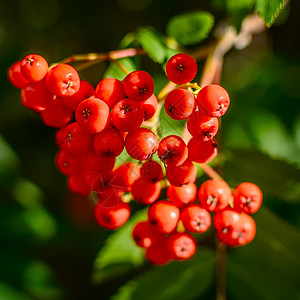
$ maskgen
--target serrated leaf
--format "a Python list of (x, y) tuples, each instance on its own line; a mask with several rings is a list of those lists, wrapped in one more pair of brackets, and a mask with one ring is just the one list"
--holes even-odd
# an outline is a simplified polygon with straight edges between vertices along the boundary
[(214, 273), (214, 256), (213, 252), (202, 248), (198, 250), (195, 256), (191, 259), (185, 262), (173, 262), (165, 266), (152, 268), (149, 272), (143, 274), (138, 278), (126, 284), (116, 295), (112, 297), (112, 300), (153, 300), (183, 300), (196, 299), (196, 297), (205, 291), (212, 282)]
[[(119, 80), (123, 80), (126, 76), (126, 74), (113, 62), (112, 61), (109, 65), (109, 66), (104, 74), (103, 78), (111, 78), (109, 77), (115, 78)], [(136, 66), (134, 62), (131, 58), (122, 58), (124, 59), (119, 59), (118, 62), (122, 65), (130, 72), (131, 72), (136, 70)]]
[(275, 21), (280, 12), (283, 8), (286, 2), (286, 0), (256, 0), (256, 8), (259, 14), (263, 19), (267, 27), (271, 27), (271, 26)]
[(244, 181), (249, 181), (259, 185), (265, 195), (273, 196), (274, 198), (295, 203), (300, 203), (300, 170), (294, 165), (278, 160), (273, 159), (267, 155), (255, 150), (236, 149), (228, 153), (226, 162), (223, 169), (225, 178), (233, 185), (236, 185)]
[(135, 214), (124, 226), (117, 231), (112, 233), (107, 239), (105, 244), (100, 250), (94, 263), (94, 267), (93, 280), (96, 282), (102, 282), (110, 278), (123, 273), (134, 268), (139, 266), (143, 264), (144, 260), (144, 250), (136, 246), (131, 236), (132, 231), (137, 222), (147, 219), (147, 209), (143, 209)]
[(165, 46), (161, 36), (153, 30), (154, 29), (143, 27), (145, 28), (141, 28), (137, 31), (136, 38), (148, 55), (153, 61), (159, 63), (163, 63), (166, 58), (167, 54), (167, 47)]
[(172, 17), (168, 23), (166, 28), (167, 34), (177, 40), (180, 44), (185, 45), (192, 45), (196, 44), (200, 42), (208, 36), (213, 27), (214, 23), (214, 16), (207, 12), (197, 11), (199, 12), (195, 12), (179, 15)]

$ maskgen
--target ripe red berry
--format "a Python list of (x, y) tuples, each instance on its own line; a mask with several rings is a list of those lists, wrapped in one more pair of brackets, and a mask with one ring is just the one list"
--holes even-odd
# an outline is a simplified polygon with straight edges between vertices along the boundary
[(84, 196), (88, 196), (90, 194), (91, 190), (90, 186), (89, 185), (86, 181), (83, 175), (79, 173), (72, 173), (67, 179), (67, 185), (70, 191), (77, 194)]
[(248, 244), (254, 239), (256, 232), (256, 225), (252, 217), (244, 213), (241, 213), (240, 218), (239, 224), (238, 225), (235, 229), (232, 235), (233, 239), (235, 239), (235, 245), (240, 246)]
[(50, 69), (46, 77), (46, 83), (47, 87), (50, 91), (52, 93), (59, 97), (66, 97), (74, 95), (79, 90), (80, 86), (80, 79), (78, 74), (76, 70), (72, 66), (65, 64), (60, 64)]
[(148, 217), (150, 224), (156, 227), (160, 232), (165, 233), (170, 233), (176, 229), (179, 218), (180, 212), (178, 208), (169, 202), (164, 200), (160, 200), (152, 205), (149, 209), (148, 212)]
[(52, 127), (61, 128), (67, 125), (71, 120), (73, 116), (73, 115), (72, 111), (67, 108), (63, 103), (61, 99), (57, 98), (56, 98), (48, 105), (46, 109), (41, 112), (41, 116), (44, 123), (48, 126)]
[(181, 233), (177, 232), (173, 232), (167, 239), (167, 245), (172, 258), (175, 259), (181, 260), (185, 260), (191, 257), (195, 254), (197, 245), (196, 241), (192, 235), (188, 233), (184, 232)]
[(62, 100), (65, 106), (69, 108), (70, 110), (75, 111), (80, 102), (94, 95), (94, 89), (92, 85), (86, 81), (82, 80), (80, 80), (80, 87), (78, 91), (74, 95), (67, 97), (63, 97)]
[(147, 160), (142, 166), (140, 170), (141, 178), (146, 182), (150, 184), (153, 184), (162, 180), (164, 176), (163, 175), (163, 171), (161, 166), (158, 162), (150, 160)]
[(156, 136), (151, 130), (144, 128), (140, 128), (136, 130), (128, 133), (125, 139), (125, 148), (128, 154), (133, 158), (140, 161), (150, 159), (152, 156), (156, 151), (158, 147), (158, 140)]
[(177, 84), (184, 84), (189, 82), (193, 80), (195, 77), (197, 73), (197, 64), (193, 57), (183, 53), (179, 53), (171, 57), (168, 61), (166, 65), (166, 74), (169, 80)]
[(244, 211), (245, 213), (250, 214), (254, 213), (258, 211), (262, 203), (262, 199), (263, 197), (261, 189), (256, 185), (252, 183), (249, 182), (245, 182), (240, 184), (235, 188), (233, 192), (234, 200), (234, 209), (240, 212)]
[(144, 120), (146, 121), (153, 117), (153, 116), (157, 109), (158, 105), (158, 101), (155, 95), (153, 94), (151, 97), (143, 101), (138, 102), (142, 105), (142, 106), (144, 113)]
[(87, 154), (87, 163), (89, 168), (96, 171), (101, 172), (105, 172), (112, 171), (114, 167), (115, 162), (115, 158), (113, 157), (108, 157), (99, 155), (93, 152)]
[(200, 137), (193, 137), (189, 142), (187, 148), (188, 146), (188, 158), (192, 161), (200, 163), (207, 163), (214, 159), (216, 157), (217, 153), (217, 145), (215, 141), (213, 140), (209, 140), (205, 141)]
[(190, 183), (182, 186), (174, 186), (172, 185), (167, 188), (167, 196), (171, 203), (178, 207), (178, 208), (182, 208), (188, 204), (193, 203), (196, 201), (197, 193), (197, 187), (194, 183)]
[(202, 111), (195, 111), (189, 118), (187, 122), (187, 126), (188, 130), (193, 137), (197, 137), (202, 139), (204, 141), (211, 139), (217, 134), (219, 125), (218, 123), (218, 119), (217, 118), (213, 118), (203, 115)]
[(191, 204), (187, 206), (181, 211), (180, 218), (186, 230), (187, 230), (194, 233), (201, 233), (206, 232), (209, 228), (211, 224), (211, 219), (210, 215), (206, 209), (197, 204)]
[(187, 184), (189, 184), (195, 182), (197, 175), (197, 169), (193, 163), (189, 160), (187, 160), (182, 164), (177, 166), (173, 165), (171, 165), (167, 166), (166, 171), (166, 177), (170, 183), (172, 185), (177, 186), (181, 186)]
[(162, 240), (164, 238), (163, 234), (158, 231), (155, 227), (151, 226), (149, 222), (145, 221), (136, 224), (133, 230), (132, 235), (133, 238), (136, 244), (140, 247), (147, 248), (153, 245), (157, 242)]
[(100, 99), (106, 103), (109, 107), (111, 110), (115, 104), (121, 100), (125, 98), (125, 94), (123, 90), (123, 86), (122, 82), (117, 79), (113, 78), (103, 78), (98, 84), (95, 90), (96, 97)]
[(160, 182), (152, 183), (145, 182), (142, 178), (138, 178), (133, 184), (131, 188), (131, 192), (133, 196), (133, 197), (138, 203), (146, 205), (152, 204), (154, 202), (159, 198), (161, 191), (161, 187)]
[(227, 183), (224, 181), (220, 179), (214, 178), (216, 179), (212, 179), (208, 180), (201, 185), (198, 194), (199, 203), (206, 209), (211, 212), (218, 211), (216, 210), (221, 210), (227, 207), (232, 196), (231, 190)]
[(106, 207), (102, 206), (99, 202), (95, 205), (95, 218), (97, 222), (101, 227), (112, 230), (120, 227), (125, 224), (128, 219), (129, 219), (130, 213), (131, 211), (130, 206), (128, 203), (120, 202), (120, 204), (116, 206), (112, 207)]
[(219, 117), (223, 116), (226, 112), (230, 104), (230, 98), (226, 90), (222, 87), (216, 84), (206, 85), (203, 89), (202, 88), (198, 94), (197, 99), (197, 103), (200, 109), (206, 112), (207, 115), (211, 117)]
[(32, 82), (36, 82), (42, 80), (46, 75), (48, 71), (48, 64), (46, 60), (46, 59), (39, 55), (35, 54), (28, 54), (21, 62), (21, 71), (23, 75), (28, 81)]
[(163, 238), (158, 242), (154, 243), (154, 244), (147, 248), (146, 253), (146, 257), (149, 262), (156, 265), (162, 265), (168, 263), (170, 260), (171, 262), (171, 256), (169, 252), (169, 250), (167, 246), (167, 239)]
[(194, 111), (195, 105), (195, 98), (192, 92), (189, 91), (185, 89), (175, 89), (169, 93), (165, 99), (164, 103), (164, 107), (166, 112), (172, 119), (179, 120), (187, 119), (192, 113)]
[(122, 177), (125, 182), (127, 189), (128, 192), (130, 192), (133, 184), (140, 176), (140, 169), (139, 165), (133, 162), (128, 162), (124, 164), (123, 164), (117, 168), (114, 172), (118, 174)]
[(78, 168), (78, 164), (77, 162), (79, 159), (71, 154), (67, 151), (63, 149), (61, 149), (57, 154), (55, 160), (56, 165), (60, 172), (64, 174), (65, 175), (70, 175), (73, 173), (75, 173)]
[(25, 78), (21, 72), (21, 65), (20, 67), (21, 61), (17, 61), (9, 67), (8, 72), (8, 78), (9, 80), (16, 88), (23, 89), (29, 81)]
[(125, 78), (123, 82), (123, 86), (125, 94), (130, 98), (131, 98), (138, 101), (142, 101), (147, 99), (151, 97), (154, 91), (154, 82), (150, 74), (144, 71), (143, 71), (137, 70), (139, 71), (134, 71), (128, 74)]
[(119, 156), (122, 152), (124, 148), (124, 140), (122, 136), (118, 130), (111, 128), (107, 128), (102, 131), (102, 132), (95, 134), (93, 141), (93, 146), (96, 153), (101, 156), (110, 157), (115, 157)]
[(52, 103), (55, 96), (49, 92), (43, 79), (42, 81), (34, 83), (28, 83), (21, 91), (21, 99), (22, 103), (24, 106), (37, 112), (40, 112), (44, 110)]
[(141, 125), (143, 121), (144, 117), (144, 112), (142, 106), (137, 102), (131, 99), (125, 99), (120, 101), (116, 104), (115, 105), (112, 110), (112, 122), (115, 127), (121, 131), (129, 132), (138, 129)]
[(188, 150), (186, 145), (182, 138), (178, 136), (174, 135), (170, 135), (161, 140), (159, 144), (158, 150), (158, 155), (162, 162), (167, 166), (172, 164), (175, 165), (179, 165), (181, 164), (187, 159), (188, 155)]

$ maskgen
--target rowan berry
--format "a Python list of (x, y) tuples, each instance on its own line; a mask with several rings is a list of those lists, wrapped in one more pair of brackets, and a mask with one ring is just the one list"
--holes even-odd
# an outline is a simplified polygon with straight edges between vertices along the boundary
[(154, 202), (158, 199), (161, 193), (161, 187), (160, 182), (153, 183), (149, 183), (145, 181), (141, 178), (138, 178), (133, 184), (131, 188), (131, 192), (133, 197), (138, 203), (146, 205), (152, 204)]
[(77, 163), (78, 157), (76, 157), (71, 154), (67, 151), (63, 149), (61, 149), (57, 154), (55, 158), (55, 162), (57, 167), (61, 173), (62, 173), (65, 175), (70, 175), (73, 173), (75, 173), (75, 169), (76, 171), (78, 165)]
[(188, 204), (194, 203), (196, 201), (197, 193), (197, 187), (194, 183), (190, 183), (182, 186), (174, 186), (172, 185), (168, 186), (167, 191), (167, 197), (171, 202), (173, 204), (179, 208), (182, 208)]
[(65, 64), (60, 64), (50, 69), (46, 77), (46, 84), (49, 91), (58, 97), (66, 97), (74, 95), (79, 90), (80, 86), (80, 79), (78, 74), (76, 70), (72, 66)]
[(8, 72), (8, 78), (9, 80), (16, 88), (23, 89), (29, 81), (24, 77), (21, 71), (21, 65), (20, 67), (21, 61), (17, 61), (9, 67)]
[(215, 141), (213, 140), (209, 140), (205, 141), (200, 137), (193, 137), (189, 142), (187, 148), (188, 146), (188, 158), (192, 161), (200, 163), (207, 163), (214, 159), (216, 157), (217, 153), (217, 145)]
[(189, 91), (185, 89), (175, 89), (169, 93), (165, 99), (164, 103), (164, 107), (167, 114), (173, 119), (178, 120), (182, 120), (186, 119), (191, 115), (194, 110), (195, 106), (195, 98), (192, 92)]
[(128, 74), (125, 78), (123, 82), (123, 86), (125, 94), (130, 98), (131, 98), (138, 101), (142, 101), (147, 99), (151, 97), (154, 91), (154, 82), (150, 74), (144, 71), (138, 70), (139, 71), (134, 71)]
[(21, 71), (23, 75), (28, 81), (32, 82), (36, 82), (41, 80), (44, 79), (48, 71), (48, 64), (46, 60), (46, 59), (39, 55), (35, 54), (28, 54), (21, 62)]
[(70, 191), (77, 194), (84, 196), (88, 196), (90, 194), (91, 190), (90, 186), (89, 186), (84, 177), (81, 173), (73, 173), (69, 175), (67, 179), (67, 185)]
[(146, 121), (153, 117), (153, 116), (157, 109), (158, 105), (158, 101), (155, 95), (153, 94), (151, 97), (143, 101), (138, 102), (142, 105), (142, 106), (144, 113), (144, 120)]
[(140, 161), (150, 159), (152, 156), (156, 151), (158, 147), (158, 139), (154, 133), (150, 130), (145, 128), (140, 128), (136, 130), (128, 133), (125, 139), (125, 148), (128, 154), (133, 158)]
[(161, 240), (155, 243), (146, 249), (146, 257), (149, 262), (156, 265), (162, 265), (168, 263), (170, 260), (171, 262), (171, 256), (169, 252), (169, 250), (167, 246), (167, 240), (164, 238), (161, 239)]
[(163, 175), (163, 171), (161, 166), (158, 162), (151, 160), (149, 160), (144, 163), (143, 164), (140, 170), (141, 178), (146, 182), (150, 184), (153, 184), (162, 180), (164, 176)]
[(166, 74), (169, 80), (177, 84), (184, 84), (189, 82), (193, 80), (195, 77), (197, 73), (197, 64), (193, 57), (183, 53), (179, 53), (171, 57), (168, 61), (166, 65)]
[(140, 176), (140, 168), (137, 163), (132, 162), (128, 162), (124, 164), (123, 164), (116, 169), (115, 170), (114, 172), (122, 177), (125, 182), (127, 189), (128, 192), (130, 192), (133, 184)]
[(115, 157), (108, 157), (100, 155), (99, 155), (96, 153), (92, 152), (87, 154), (87, 160), (88, 166), (90, 169), (95, 170), (99, 172), (105, 172), (112, 171), (114, 167), (115, 161)]

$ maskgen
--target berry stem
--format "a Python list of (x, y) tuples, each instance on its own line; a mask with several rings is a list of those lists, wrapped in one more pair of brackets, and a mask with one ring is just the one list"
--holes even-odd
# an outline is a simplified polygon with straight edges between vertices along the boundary
[(131, 72), (125, 67), (117, 60), (112, 60), (113, 63), (119, 68), (127, 75)]
[(199, 165), (202, 169), (207, 175), (209, 177), (212, 179), (220, 179), (224, 180), (223, 179), (219, 173), (217, 172), (211, 167), (207, 164), (199, 163)]
[(221, 242), (217, 241), (219, 240), (217, 239), (216, 263), (216, 282), (217, 286), (216, 297), (217, 300), (226, 300), (226, 245)]

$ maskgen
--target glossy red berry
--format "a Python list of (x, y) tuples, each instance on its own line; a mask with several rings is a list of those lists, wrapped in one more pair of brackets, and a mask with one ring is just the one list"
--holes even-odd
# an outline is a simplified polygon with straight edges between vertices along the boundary
[(90, 194), (91, 190), (90, 186), (89, 185), (86, 181), (83, 175), (79, 173), (72, 173), (67, 179), (67, 185), (70, 191), (77, 194), (84, 196), (88, 196)]
[(144, 71), (138, 70), (139, 71), (134, 71), (128, 74), (125, 78), (123, 82), (123, 86), (125, 94), (130, 98), (131, 98), (138, 101), (142, 101), (147, 99), (151, 97), (154, 91), (154, 82), (150, 74)]
[(152, 204), (154, 202), (158, 199), (161, 193), (161, 187), (160, 182), (152, 183), (145, 182), (142, 178), (138, 178), (133, 184), (131, 188), (131, 192), (133, 196), (133, 197), (138, 203), (146, 205)]
[(39, 55), (35, 54), (28, 54), (21, 62), (21, 71), (23, 75), (28, 81), (32, 82), (36, 82), (42, 80), (46, 75), (48, 71), (48, 64), (46, 60), (46, 59)]
[(178, 221), (179, 221), (180, 210), (175, 206), (169, 202), (164, 200), (160, 200), (152, 205), (149, 209), (148, 212), (148, 217), (150, 224), (156, 227), (160, 232), (165, 233), (170, 233), (176, 229)]
[(211, 219), (210, 215), (206, 209), (197, 204), (191, 204), (185, 207), (184, 207), (182, 211), (181, 210), (180, 218), (182, 222), (185, 229), (191, 232), (196, 233), (201, 233), (206, 232), (209, 228), (211, 224)]
[(181, 186), (187, 184), (189, 184), (195, 182), (197, 175), (197, 169), (193, 163), (189, 160), (187, 160), (182, 164), (177, 166), (173, 165), (171, 165), (167, 166), (166, 171), (166, 177), (170, 183), (172, 185), (177, 186)]
[(232, 196), (231, 190), (227, 183), (221, 179), (215, 178), (216, 179), (212, 179), (208, 180), (201, 185), (199, 189), (198, 195), (199, 203), (206, 209), (211, 212), (218, 211), (216, 210), (221, 210), (227, 207)]
[(256, 185), (252, 183), (248, 182), (245, 182), (240, 184), (235, 188), (233, 192), (234, 200), (234, 209), (240, 212), (244, 211), (245, 213), (250, 214), (257, 212), (261, 206), (263, 197), (261, 189)]
[(188, 204), (194, 203), (196, 201), (197, 195), (197, 187), (194, 183), (190, 183), (182, 186), (174, 186), (172, 185), (167, 187), (167, 196), (171, 203), (178, 207), (178, 208), (182, 208)]
[(144, 112), (142, 106), (137, 102), (131, 99), (125, 99), (120, 101), (116, 104), (115, 105), (112, 110), (112, 122), (115, 127), (121, 131), (129, 132), (138, 129), (141, 125), (143, 121), (144, 117)]
[(158, 162), (151, 160), (149, 160), (144, 163), (143, 164), (140, 170), (141, 178), (146, 182), (150, 184), (153, 184), (162, 180), (164, 176), (163, 175), (163, 171), (161, 166)]
[(103, 78), (98, 84), (95, 90), (96, 97), (102, 100), (103, 101), (112, 109), (115, 104), (125, 98), (125, 94), (123, 90), (123, 86), (122, 82), (117, 79), (113, 78)]
[(155, 95), (153, 94), (151, 97), (143, 101), (138, 102), (142, 105), (142, 106), (144, 113), (144, 120), (146, 121), (153, 117), (153, 116), (157, 109), (158, 105), (158, 101)]
[[(60, 172), (64, 174), (65, 175), (71, 175), (72, 173), (76, 173), (76, 172), (80, 166), (80, 159), (77, 158), (79, 157), (74, 156), (67, 151), (63, 149), (61, 149), (57, 154), (55, 160), (56, 165)], [(79, 163), (76, 162), (79, 161)]]
[(9, 80), (16, 88), (23, 89), (29, 81), (24, 77), (21, 71), (21, 65), (20, 67), (21, 61), (17, 61), (9, 67), (8, 72), (8, 78)]
[(197, 96), (197, 103), (199, 107), (199, 109), (205, 111), (208, 116), (213, 117), (219, 117), (223, 116), (226, 112), (230, 104), (230, 98), (226, 90), (222, 87), (216, 84), (206, 85), (203, 89), (201, 89)]
[(80, 79), (78, 74), (76, 70), (72, 66), (65, 64), (60, 64), (50, 69), (46, 77), (46, 83), (47, 87), (50, 91), (52, 93), (58, 97), (66, 97), (71, 96), (78, 92), (80, 87)]
[(140, 169), (139, 165), (133, 162), (128, 162), (124, 164), (123, 164), (117, 168), (114, 172), (118, 174), (122, 177), (125, 182), (127, 190), (129, 193), (131, 190), (131, 188), (133, 184), (140, 176)]
[(162, 238), (159, 242), (153, 243), (155, 244), (147, 248), (146, 253), (146, 257), (149, 262), (155, 265), (163, 265), (171, 261), (171, 256), (169, 250), (167, 246), (167, 240), (164, 238)]
[(164, 107), (167, 114), (173, 119), (178, 120), (182, 120), (186, 119), (193, 113), (195, 106), (195, 98), (192, 92), (189, 91), (185, 89), (175, 89), (169, 93), (165, 99), (164, 103)]
[(105, 172), (112, 171), (114, 167), (115, 162), (115, 158), (113, 157), (108, 157), (99, 155), (93, 152), (87, 154), (87, 163), (89, 168), (96, 171), (101, 172)]
[(144, 128), (140, 128), (136, 130), (128, 133), (125, 139), (125, 148), (128, 154), (133, 158), (140, 161), (150, 159), (152, 156), (156, 151), (158, 147), (158, 140), (156, 136), (151, 130)]
[(166, 73), (169, 80), (177, 84), (184, 84), (189, 82), (193, 80), (195, 77), (197, 73), (197, 64), (193, 57), (183, 53), (179, 53), (171, 57), (168, 61), (166, 65)]
[(80, 80), (80, 87), (78, 91), (74, 95), (67, 97), (63, 97), (62, 100), (65, 106), (69, 108), (70, 110), (75, 111), (80, 102), (94, 95), (94, 89), (92, 85), (86, 81), (82, 80)]
[(192, 235), (186, 232), (178, 233), (180, 232), (173, 232), (167, 239), (167, 245), (172, 258), (175, 259), (181, 260), (185, 260), (190, 258), (195, 254), (197, 246), (196, 241)]
[(217, 153), (217, 145), (215, 141), (213, 140), (209, 140), (205, 141), (200, 137), (193, 137), (189, 142), (187, 148), (188, 146), (188, 158), (192, 161), (200, 163), (207, 163), (214, 159), (216, 157)]
[(179, 165), (181, 164), (187, 159), (188, 155), (188, 150), (186, 145), (182, 138), (178, 136), (174, 135), (170, 135), (161, 140), (157, 151), (159, 157), (164, 164), (168, 166), (169, 165)]

